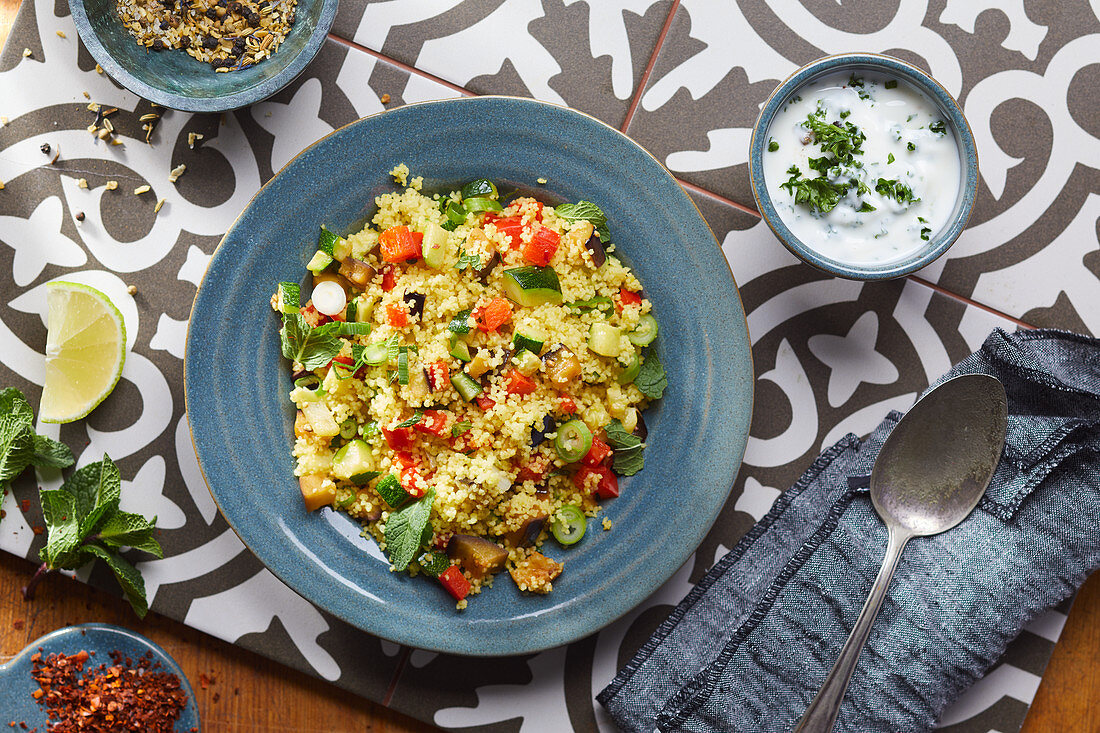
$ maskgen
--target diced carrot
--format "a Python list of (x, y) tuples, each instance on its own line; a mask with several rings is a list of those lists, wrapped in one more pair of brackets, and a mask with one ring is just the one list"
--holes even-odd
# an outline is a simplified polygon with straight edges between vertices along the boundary
[(452, 565), (445, 570), (439, 577), (439, 581), (448, 592), (458, 601), (463, 600), (469, 593), (471, 586), (470, 582), (464, 576), (458, 566)]
[(527, 395), (533, 393), (537, 387), (536, 383), (531, 379), (513, 368), (507, 373), (507, 390), (508, 394)]
[(559, 247), (560, 236), (551, 229), (540, 225), (529, 242), (522, 243), (521, 249), (524, 259), (533, 264), (542, 267), (547, 266)]
[(399, 225), (387, 229), (381, 233), (379, 240), (383, 261), (393, 263), (413, 262), (421, 257), (421, 246), (407, 226)]
[(494, 332), (512, 319), (512, 305), (506, 298), (494, 298), (490, 302), (475, 309), (472, 314), (479, 329), (485, 332)]
[(386, 306), (387, 318), (389, 325), (395, 328), (402, 328), (408, 326), (408, 315), (405, 309), (402, 305), (390, 304)]

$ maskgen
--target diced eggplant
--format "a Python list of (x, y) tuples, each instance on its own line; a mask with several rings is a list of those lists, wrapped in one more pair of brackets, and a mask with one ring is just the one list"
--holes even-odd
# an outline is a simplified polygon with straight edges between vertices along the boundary
[(591, 254), (594, 263), (597, 268), (602, 267), (607, 259), (605, 247), (600, 238), (595, 232), (586, 241), (585, 246)]
[(545, 434), (555, 430), (556, 424), (550, 415), (545, 415), (540, 427), (532, 427), (531, 434), (531, 446), (536, 447), (546, 440)]
[(337, 272), (360, 289), (365, 289), (376, 274), (375, 269), (365, 262), (348, 256), (340, 266)]
[(487, 282), (489, 276), (494, 268), (498, 265), (502, 263), (502, 259), (499, 253), (494, 252), (486, 264), (473, 272), (479, 280), (483, 283)]
[(648, 435), (648, 431), (642, 412), (638, 410), (637, 419), (637, 424), (633, 432), (634, 435), (645, 441)]
[(579, 360), (573, 352), (562, 344), (559, 344), (542, 357), (546, 369), (546, 373), (550, 380), (556, 384), (566, 386), (575, 380), (581, 373), (582, 368)]
[(406, 305), (410, 314), (414, 317), (418, 318), (422, 316), (426, 297), (422, 294), (414, 292), (410, 292), (403, 297), (403, 301)]
[(535, 544), (548, 518), (547, 514), (529, 517), (517, 530), (507, 534), (506, 538), (508, 543), (516, 547), (529, 547)]
[(459, 560), (463, 568), (469, 572), (471, 576), (477, 579), (483, 578), (486, 574), (496, 572), (503, 568), (508, 555), (507, 551), (495, 543), (477, 536), (455, 534), (450, 539), (447, 546), (447, 553), (450, 558)]
[(312, 371), (304, 369), (296, 371), (292, 373), (291, 378), (292, 382), (302, 378), (313, 375)]

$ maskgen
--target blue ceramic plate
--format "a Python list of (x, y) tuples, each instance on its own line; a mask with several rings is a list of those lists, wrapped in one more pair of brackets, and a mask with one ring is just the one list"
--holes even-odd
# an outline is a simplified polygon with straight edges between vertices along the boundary
[(249, 68), (227, 73), (218, 73), (209, 65), (194, 59), (181, 49), (153, 52), (139, 45), (122, 24), (116, 9), (116, 0), (69, 0), (69, 6), (80, 37), (97, 63), (115, 80), (140, 97), (172, 109), (196, 112), (220, 112), (249, 105), (271, 96), (291, 82), (315, 56), (326, 38), (335, 16), (338, 0), (297, 0), (295, 22), (279, 50), (268, 59)]
[[(663, 583), (696, 549), (728, 496), (746, 444), (752, 405), (752, 365), (745, 317), (734, 280), (714, 236), (685, 192), (654, 158), (618, 131), (575, 111), (526, 99), (477, 97), (411, 105), (366, 118), (341, 129), (308, 148), (262, 188), (217, 248), (195, 299), (187, 342), (185, 381), (188, 416), (200, 463), (217, 505), (247, 546), (278, 576), (308, 600), (364, 630), (409, 646), (468, 655), (515, 655), (568, 643), (594, 632), (634, 607)], [(543, 176), (547, 198), (595, 201), (606, 213), (621, 256), (639, 275), (662, 328), (656, 346), (668, 373), (669, 389), (646, 414), (649, 431), (645, 470), (622, 482), (622, 496), (603, 505), (615, 527), (607, 533), (594, 526), (582, 542), (566, 551), (548, 541), (543, 550), (567, 564), (551, 595), (524, 595), (505, 577), (457, 613), (452, 599), (434, 582), (393, 572), (374, 543), (359, 537), (359, 527), (345, 516), (325, 509), (311, 515), (304, 510), (291, 456), (293, 410), (289, 369), (279, 350), (278, 321), (268, 302), (278, 281), (299, 281), (314, 250), (320, 224), (347, 233), (373, 212), (375, 196), (396, 189), (387, 172), (400, 162), (425, 179), (426, 191), (486, 177), (505, 190), (517, 185), (534, 189)]]
[(174, 727), (175, 731), (184, 732), (200, 729), (198, 713), (192, 688), (180, 667), (162, 648), (143, 636), (124, 628), (102, 623), (90, 623), (61, 628), (34, 641), (8, 662), (0, 666), (0, 724), (5, 729), (14, 720), (17, 731), (19, 722), (25, 722), (28, 727), (45, 731), (48, 722), (45, 709), (39, 706), (32, 696), (38, 685), (32, 678), (32, 656), (41, 648), (43, 656), (53, 653), (73, 655), (83, 650), (96, 653), (85, 665), (85, 671), (102, 663), (110, 664), (109, 652), (117, 650), (134, 661), (152, 651), (152, 661), (161, 663), (159, 671), (175, 674), (180, 680), (181, 688), (188, 696), (188, 701)]
[[(967, 224), (974, 204), (979, 176), (977, 152), (971, 129), (959, 105), (945, 88), (921, 69), (897, 58), (875, 53), (844, 53), (818, 59), (800, 68), (778, 86), (767, 99), (754, 126), (749, 150), (751, 183), (758, 210), (773, 232), (786, 248), (805, 262), (832, 275), (855, 280), (883, 280), (905, 276), (926, 266), (944, 254), (959, 237)], [(763, 171), (763, 157), (772, 121), (785, 102), (800, 89), (829, 74), (849, 71), (856, 73), (870, 71), (903, 79), (925, 95), (937, 107), (949, 123), (959, 149), (961, 178), (954, 210), (946, 225), (923, 247), (907, 257), (877, 265), (853, 265), (823, 256), (791, 232), (776, 210), (768, 193)]]

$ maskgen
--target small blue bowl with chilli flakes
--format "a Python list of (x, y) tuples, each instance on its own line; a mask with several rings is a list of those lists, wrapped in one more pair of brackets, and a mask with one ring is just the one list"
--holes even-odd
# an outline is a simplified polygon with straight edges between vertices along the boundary
[[(278, 50), (269, 57), (252, 65), (227, 72), (216, 72), (212, 65), (195, 59), (182, 49), (169, 49), (154, 51), (139, 44), (124, 25), (115, 0), (69, 0), (69, 6), (81, 40), (104, 71), (121, 85), (146, 100), (171, 109), (192, 112), (214, 113), (236, 109), (266, 99), (288, 85), (315, 57), (325, 40), (335, 16), (339, 0), (297, 0), (293, 23)], [(189, 0), (157, 0), (167, 8)], [(254, 29), (246, 25), (239, 33), (248, 33)], [(138, 0), (121, 0), (125, 3), (140, 4)]]
[[(881, 280), (901, 277), (923, 268), (944, 254), (960, 236), (970, 217), (975, 199), (979, 175), (977, 154), (972, 132), (958, 104), (945, 88), (921, 69), (897, 58), (873, 53), (846, 53), (821, 58), (799, 69), (779, 85), (766, 100), (752, 133), (749, 154), (751, 184), (759, 212), (783, 245), (801, 260), (829, 274), (855, 280)], [(805, 92), (827, 77), (838, 75), (859, 79), (863, 73), (888, 78), (886, 89), (896, 88), (899, 80), (916, 90), (938, 113), (955, 143), (959, 172), (957, 191), (944, 223), (933, 232), (929, 229), (920, 231), (921, 244), (914, 238), (908, 249), (895, 257), (886, 257), (877, 262), (855, 259), (849, 261), (825, 252), (825, 237), (835, 234), (837, 224), (833, 219), (825, 223), (821, 237), (796, 234), (781, 215), (767, 185), (765, 155), (775, 154), (779, 148), (774, 136), (783, 134), (784, 126), (773, 129), (776, 118), (790, 106), (800, 103)], [(822, 170), (819, 179), (843, 182), (836, 168)], [(805, 208), (816, 220), (821, 221), (821, 210), (799, 203), (793, 205)], [(825, 156), (810, 160), (805, 177), (815, 177), (809, 170), (816, 161), (825, 161)], [(794, 210), (789, 202), (783, 202), (784, 211)], [(817, 139), (814, 135), (803, 140), (803, 144)], [(878, 178), (880, 184), (898, 181)], [(908, 147), (909, 151), (920, 153), (919, 147)], [(874, 207), (856, 212), (874, 211)], [(895, 163), (892, 153), (888, 163)]]
[(165, 673), (170, 676), (163, 681), (173, 684), (172, 675), (178, 680), (179, 688), (186, 698), (172, 729), (178, 733), (201, 730), (198, 710), (193, 691), (183, 671), (164, 649), (144, 636), (125, 628), (103, 623), (86, 623), (61, 628), (37, 639), (0, 667), (0, 727), (7, 731), (9, 723), (15, 730), (49, 730), (60, 721), (48, 719), (46, 706), (39, 704), (34, 695), (39, 686), (32, 676), (36, 655), (41, 654), (40, 660), (46, 660), (50, 655), (63, 654), (70, 657), (88, 652), (81, 676), (93, 675), (101, 663), (110, 666), (116, 664), (111, 655), (115, 654), (123, 668), (136, 668), (143, 663), (148, 665), (147, 673)]
[[(752, 410), (753, 369), (745, 316), (733, 276), (714, 236), (683, 188), (652, 156), (614, 128), (580, 112), (528, 99), (478, 96), (403, 106), (352, 123), (310, 146), (262, 188), (218, 246), (197, 293), (190, 321), (185, 363), (187, 414), (200, 465), (217, 505), (241, 539), (272, 572), (309, 601), (364, 631), (413, 647), (456, 654), (494, 656), (530, 653), (581, 639), (625, 614), (661, 586), (694, 553), (727, 499), (744, 453)], [(612, 530), (593, 522), (582, 541), (566, 549), (548, 540), (541, 550), (566, 566), (549, 595), (525, 594), (504, 577), (460, 610), (437, 581), (390, 571), (390, 562), (354, 520), (327, 507), (308, 514), (295, 476), (292, 383), (279, 343), (280, 320), (269, 304), (279, 281), (297, 282), (314, 252), (321, 224), (338, 233), (356, 232), (375, 210), (374, 197), (397, 189), (388, 171), (403, 163), (424, 180), (424, 191), (449, 191), (472, 179), (489, 178), (503, 190), (520, 189), (550, 202), (592, 200), (605, 211), (616, 252), (643, 283), (661, 329), (654, 344), (667, 373), (668, 389), (644, 414), (648, 429), (645, 468), (621, 482), (621, 496), (601, 503)]]

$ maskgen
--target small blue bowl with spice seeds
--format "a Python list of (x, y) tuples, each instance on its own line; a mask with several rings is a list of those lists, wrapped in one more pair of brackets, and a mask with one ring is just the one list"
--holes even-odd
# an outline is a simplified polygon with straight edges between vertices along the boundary
[[(83, 668), (74, 677), (94, 679), (101, 674), (97, 669), (102, 665), (136, 669), (144, 667), (141, 678), (145, 705), (130, 705), (136, 719), (146, 721), (141, 729), (162, 729), (171, 718), (164, 711), (177, 715), (172, 730), (181, 733), (200, 730), (199, 715), (193, 691), (181, 668), (162, 648), (142, 635), (124, 628), (104, 623), (88, 623), (62, 628), (37, 639), (0, 667), (0, 728), (48, 730), (47, 726), (60, 722), (47, 718), (47, 706), (34, 696), (41, 685), (35, 678), (36, 667), (56, 673), (58, 668), (56, 654), (76, 659), (65, 661), (66, 668), (77, 662)], [(79, 703), (83, 692), (56, 683), (53, 687), (60, 696), (49, 706), (64, 709), (68, 703)], [(125, 683), (113, 688), (114, 693), (104, 692), (100, 699), (106, 705), (111, 695), (127, 688)], [(87, 726), (92, 722), (85, 717), (83, 721)], [(95, 683), (88, 681), (84, 689)]]
[[(316, 56), (334, 20), (338, 0), (180, 0), (158, 0), (147, 5), (139, 0), (68, 0), (80, 38), (103, 70), (126, 88), (149, 101), (171, 109), (194, 112), (220, 112), (243, 107), (265, 99), (289, 84)], [(152, 7), (153, 17), (143, 16), (136, 9)]]
[(974, 137), (958, 104), (943, 86), (916, 66), (895, 58), (875, 53), (848, 53), (821, 58), (799, 69), (776, 88), (765, 103), (753, 130), (749, 153), (751, 185), (761, 215), (783, 245), (801, 260), (829, 274), (858, 281), (899, 278), (926, 266), (945, 253), (965, 229), (974, 204), (979, 173)]

